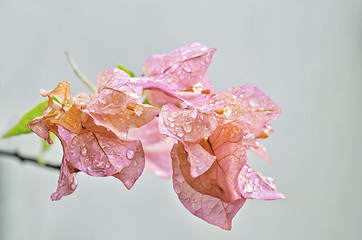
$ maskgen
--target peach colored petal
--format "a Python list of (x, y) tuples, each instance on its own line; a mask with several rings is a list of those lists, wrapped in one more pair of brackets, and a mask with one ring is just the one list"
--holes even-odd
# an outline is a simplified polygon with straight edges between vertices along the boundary
[[(49, 132), (52, 128), (54, 130), (56, 124), (60, 124), (69, 130), (75, 132), (79, 132), (81, 128), (81, 113), (70, 94), (69, 82), (61, 82), (53, 91), (49, 91), (41, 90), (43, 96), (48, 97), (49, 102), (47, 106), (44, 111), (43, 116), (36, 118), (28, 123), (28, 127), (34, 132), (38, 135), (46, 140), (50, 145), (52, 142), (49, 136)], [(55, 102), (53, 99), (55, 96), (60, 103)]]

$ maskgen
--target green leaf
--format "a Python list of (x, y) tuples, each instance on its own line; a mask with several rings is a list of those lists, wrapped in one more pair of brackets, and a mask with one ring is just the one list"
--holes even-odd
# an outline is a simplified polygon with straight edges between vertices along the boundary
[(27, 125), (28, 123), (29, 122), (35, 118), (41, 116), (43, 113), (44, 109), (48, 104), (48, 100), (42, 102), (32, 109), (25, 114), (16, 125), (7, 132), (3, 137), (3, 138), (7, 138), (18, 135), (30, 133), (32, 132), (28, 127)]
[(123, 71), (130, 75), (132, 77), (136, 77), (136, 75), (130, 70), (123, 66), (118, 64), (118, 68)]

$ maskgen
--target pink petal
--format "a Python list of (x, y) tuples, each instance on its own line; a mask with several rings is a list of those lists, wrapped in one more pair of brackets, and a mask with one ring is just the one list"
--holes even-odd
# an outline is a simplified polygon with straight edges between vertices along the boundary
[(219, 113), (219, 118), (226, 119), (224, 120), (232, 121), (236, 120), (249, 124), (251, 123), (250, 115), (246, 108), (242, 106), (242, 102), (237, 99), (230, 91), (226, 90), (219, 93), (215, 96), (213, 100), (215, 105), (215, 111)]
[(170, 153), (173, 145), (176, 141), (173, 139), (167, 137), (159, 132), (158, 127), (158, 116), (155, 119), (143, 126), (139, 128), (131, 128), (128, 135), (128, 139), (137, 139), (141, 140), (145, 154), (146, 168), (151, 171), (162, 177), (166, 178), (170, 178), (172, 174), (172, 167)]
[(76, 134), (69, 131), (61, 126), (58, 126), (58, 133), (56, 133), (62, 143), (64, 154), (64, 161), (70, 166), (81, 171), (93, 176), (99, 177), (114, 176), (122, 181), (128, 189), (132, 187), (134, 183), (140, 176), (144, 168), (144, 154), (141, 143), (140, 141), (126, 141), (119, 139), (116, 135), (102, 127), (95, 125), (89, 117), (83, 124), (84, 127), (80, 133)]
[(264, 159), (269, 163), (271, 163), (269, 157), (265, 148), (260, 142), (260, 139), (248, 138), (244, 138), (243, 141), (243, 146), (247, 149), (252, 151), (263, 158)]
[(238, 184), (240, 193), (247, 199), (257, 199), (268, 200), (283, 199), (286, 197), (277, 191), (273, 179), (269, 177), (265, 177), (259, 173), (256, 172), (248, 166), (246, 164), (242, 169), (238, 178)]
[(141, 141), (143, 145), (146, 145), (156, 143), (165, 139), (165, 135), (164, 135), (159, 132), (158, 126), (159, 118), (155, 117), (153, 120), (142, 126), (138, 128), (131, 128), (129, 131), (128, 135), (128, 139), (135, 140), (137, 139)]
[(210, 136), (217, 126), (217, 117), (215, 113), (211, 111), (207, 111), (201, 112), (196, 109), (181, 109), (171, 104), (167, 104), (162, 107), (160, 115), (160, 122), (159, 127), (161, 133), (179, 140), (190, 142), (198, 142), (207, 137)]
[(246, 199), (242, 197), (233, 201), (229, 202), (225, 202), (217, 198), (197, 191), (188, 184), (185, 179), (183, 175), (182, 171), (180, 167), (180, 156), (177, 152), (177, 143), (172, 151), (173, 165), (173, 183), (174, 189), (178, 196), (181, 202), (191, 213), (200, 218), (211, 224), (215, 225), (226, 230), (231, 230), (232, 219), (242, 206)]
[[(105, 88), (110, 88), (124, 93), (128, 95), (134, 94), (139, 95), (142, 93), (142, 86), (137, 86), (137, 80), (134, 81), (127, 73), (117, 68), (111, 68), (102, 71), (98, 73), (97, 77), (98, 81), (97, 88), (98, 86), (98, 92), (102, 91)], [(140, 98), (136, 96), (135, 96), (134, 98)]]
[[(121, 87), (117, 88), (114, 83), (107, 82), (106, 86), (91, 103), (88, 104), (86, 109), (82, 111), (91, 116), (97, 125), (103, 126), (114, 132), (119, 138), (125, 139), (129, 128), (135, 127), (139, 127), (147, 123), (156, 117), (159, 112), (159, 109), (147, 104), (141, 104), (140, 99), (141, 95), (135, 93), (130, 90), (128, 91), (129, 95), (116, 89), (121, 89)], [(108, 88), (108, 86), (114, 87), (116, 88)], [(131, 96), (137, 97), (133, 99)]]
[(111, 176), (120, 172), (123, 168), (128, 167), (135, 158), (143, 155), (142, 146), (140, 141), (125, 141), (120, 139), (111, 132), (102, 127), (96, 125), (89, 120), (84, 124), (85, 128), (78, 134), (73, 133), (58, 125), (59, 136), (62, 141), (65, 159), (75, 168), (92, 176), (101, 177)]
[(250, 114), (251, 121), (250, 132), (257, 138), (263, 131), (267, 129), (270, 124), (280, 115), (281, 111), (280, 107), (266, 94), (256, 87), (250, 86), (244, 86), (242, 87), (237, 87), (233, 88), (232, 92), (242, 103), (242, 107), (248, 110)]
[(164, 178), (170, 178), (172, 175), (172, 160), (170, 154), (173, 144), (174, 146), (175, 140), (169, 138), (163, 138), (165, 139), (156, 143), (145, 145), (143, 147), (145, 154), (146, 165), (146, 169), (147, 169)]
[[(180, 162), (180, 168), (185, 179), (190, 186), (197, 191), (220, 199), (225, 202), (230, 202), (240, 198), (240, 194), (237, 189), (237, 179), (242, 167), (246, 161), (245, 149), (242, 148), (241, 139), (243, 136), (238, 129), (235, 129), (236, 125), (227, 124), (214, 131), (217, 133), (211, 136), (208, 140), (200, 142), (201, 146), (212, 155), (216, 156), (216, 160), (206, 172), (197, 177), (193, 177), (191, 174), (191, 167), (188, 158), (188, 154), (184, 147), (180, 142), (173, 147), (173, 156), (177, 155)], [(217, 142), (217, 138), (222, 138), (221, 133), (225, 133), (225, 136), (231, 137), (230, 141), (227, 139), (223, 139)], [(230, 133), (230, 131), (234, 131), (236, 133)], [(203, 161), (203, 159), (199, 159), (199, 161)]]
[(51, 199), (52, 201), (56, 201), (60, 200), (63, 196), (66, 196), (72, 194), (75, 190), (77, 186), (76, 172), (73, 168), (68, 166), (66, 160), (65, 162), (63, 157), (62, 165), (61, 166), (60, 173), (58, 181), (58, 186), (56, 192), (55, 192), (51, 195)]
[(157, 55), (153, 55), (146, 60), (143, 68), (145, 73), (149, 76), (155, 76), (159, 75), (163, 78), (165, 83), (169, 84), (171, 89), (176, 90), (185, 90), (191, 87), (198, 82), (202, 81), (206, 71), (211, 61), (212, 56), (216, 49), (212, 48), (208, 48), (198, 43), (192, 43), (187, 46), (176, 49), (169, 54)]
[(186, 147), (185, 148), (188, 153), (188, 160), (190, 164), (190, 172), (192, 177), (197, 177), (206, 172), (212, 165), (215, 161), (216, 160), (216, 156), (212, 155), (201, 146), (200, 144), (196, 143), (187, 143)]

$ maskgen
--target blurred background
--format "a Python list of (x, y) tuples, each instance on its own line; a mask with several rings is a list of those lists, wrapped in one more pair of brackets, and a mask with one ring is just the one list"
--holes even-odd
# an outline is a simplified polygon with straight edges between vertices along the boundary
[[(362, 154), (361, 142), (362, 98), (362, 2), (358, 0), (317, 0), (295, 1), (280, 0), (196, 1), (192, 0), (174, 1), (90, 1), (0, 0), (0, 104), (1, 108), (0, 131), (1, 136), (18, 121), (25, 112), (43, 100), (39, 93), (40, 87), (51, 91), (61, 81), (71, 81), (72, 94), (89, 90), (76, 78), (63, 52), (70, 51), (82, 72), (95, 83), (97, 71), (122, 64), (141, 76), (143, 62), (151, 54), (168, 52), (195, 41), (217, 49), (207, 73), (218, 91), (238, 85), (255, 85), (267, 93), (284, 111), (272, 125), (276, 132), (264, 141), (271, 158), (272, 166), (249, 152), (249, 163), (256, 170), (275, 179), (278, 190), (287, 196), (286, 200), (268, 201), (249, 200), (234, 218), (232, 231), (228, 232), (208, 224), (190, 214), (179, 201), (173, 190), (171, 181), (162, 179), (146, 171), (129, 192), (116, 178), (99, 179), (78, 173), (79, 184), (75, 193), (55, 203), (49, 200), (57, 185), (58, 171), (28, 163), (22, 164), (16, 159), (0, 156), (0, 239), (162, 239), (360, 239), (362, 232), (362, 184), (361, 180)], [(0, 150), (19, 150), (23, 154), (34, 156), (41, 148), (40, 140), (33, 134), (0, 140)], [(45, 156), (49, 162), (60, 163), (62, 152), (58, 141)]]

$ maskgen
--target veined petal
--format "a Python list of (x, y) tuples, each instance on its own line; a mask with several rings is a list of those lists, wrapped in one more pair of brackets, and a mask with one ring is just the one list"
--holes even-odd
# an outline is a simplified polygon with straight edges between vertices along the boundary
[(250, 138), (244, 138), (243, 141), (243, 146), (247, 149), (252, 151), (261, 157), (269, 163), (271, 163), (269, 157), (265, 148), (260, 142), (260, 139)]
[(202, 112), (197, 109), (181, 109), (171, 104), (167, 104), (162, 107), (160, 115), (160, 125), (159, 123), (160, 132), (171, 137), (173, 137), (179, 140), (190, 142), (198, 142), (207, 137), (211, 135), (217, 126), (217, 115), (212, 111), (208, 111)]
[(59, 176), (57, 190), (51, 195), (51, 199), (52, 201), (56, 201), (60, 200), (63, 196), (66, 196), (72, 194), (75, 190), (77, 186), (77, 182), (76, 175), (77, 170), (67, 164), (63, 157), (63, 159)]
[(286, 197), (277, 191), (273, 179), (269, 177), (265, 177), (259, 173), (256, 172), (247, 165), (245, 165), (242, 169), (238, 178), (238, 184), (240, 193), (247, 199), (257, 199), (268, 200), (283, 199)]
[(170, 178), (172, 174), (172, 163), (170, 154), (172, 147), (177, 140), (167, 137), (159, 132), (158, 127), (158, 116), (150, 122), (139, 128), (131, 128), (128, 135), (129, 140), (133, 139), (137, 139), (141, 140), (145, 154), (146, 168), (151, 171), (162, 177), (166, 178)]
[(209, 223), (217, 226), (226, 230), (231, 230), (232, 219), (242, 206), (245, 202), (246, 199), (240, 195), (240, 198), (230, 202), (225, 202), (218, 198), (200, 192), (191, 187), (185, 179), (182, 171), (180, 167), (181, 165), (180, 161), (183, 161), (181, 155), (179, 155), (178, 150), (180, 144), (176, 144), (172, 151), (173, 167), (173, 183), (174, 189), (178, 196), (182, 204), (194, 215), (200, 218)]
[(235, 96), (242, 102), (242, 107), (249, 111), (251, 122), (251, 124), (249, 128), (251, 133), (257, 138), (263, 131), (267, 129), (272, 122), (280, 115), (281, 111), (280, 107), (266, 94), (256, 87), (250, 86), (243, 86), (241, 87), (234, 87), (232, 91)]
[(187, 46), (176, 49), (169, 54), (153, 55), (146, 60), (143, 68), (145, 73), (149, 76), (160, 76), (165, 83), (169, 84), (171, 89), (176, 90), (185, 90), (193, 86), (198, 82), (202, 81), (206, 71), (211, 61), (212, 56), (216, 49), (212, 48), (208, 48), (198, 43), (192, 43)]

